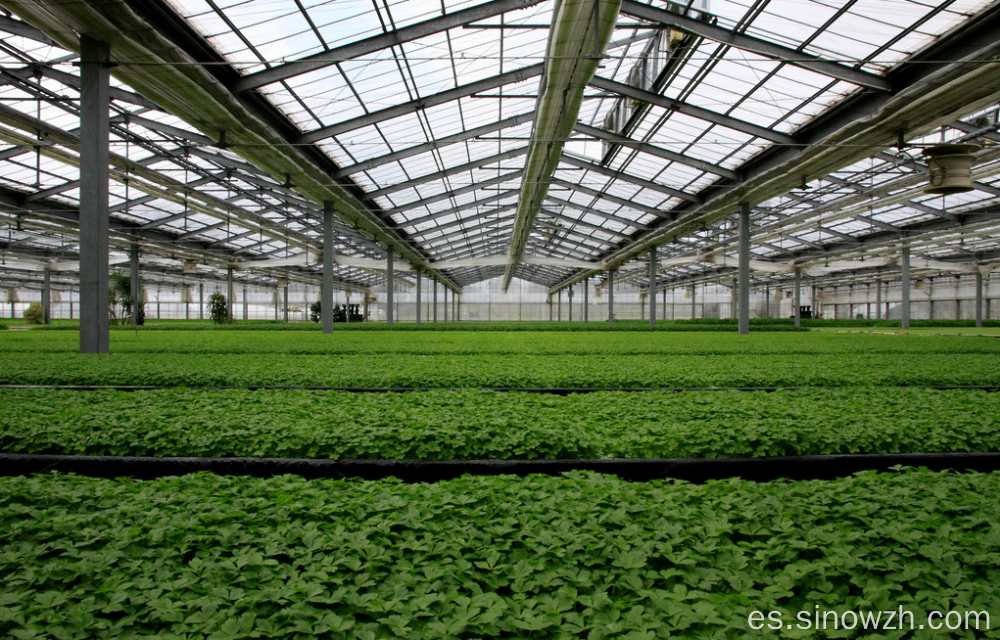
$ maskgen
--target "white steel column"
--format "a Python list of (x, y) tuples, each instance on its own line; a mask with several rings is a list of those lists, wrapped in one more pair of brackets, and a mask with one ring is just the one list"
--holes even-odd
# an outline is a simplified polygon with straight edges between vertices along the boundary
[(881, 279), (876, 281), (876, 319), (881, 320), (882, 318), (882, 283)]
[(329, 334), (333, 332), (333, 277), (334, 255), (334, 202), (325, 200), (323, 214), (323, 259), (320, 306), (321, 306), (322, 333)]
[(794, 297), (793, 302), (794, 322), (795, 326), (801, 326), (801, 274), (800, 270), (797, 266), (794, 271)]
[(649, 250), (649, 267), (648, 284), (649, 306), (649, 321), (651, 326), (655, 327), (656, 323), (656, 301), (655, 297), (656, 285), (657, 263), (657, 252), (655, 246)]
[(738, 293), (737, 297), (738, 303), (738, 333), (744, 335), (749, 333), (749, 327), (750, 269), (749, 265), (750, 257), (750, 203), (741, 202), (739, 212), (739, 225), (738, 229), (739, 237), (738, 272)]
[(977, 268), (975, 275), (975, 326), (980, 329), (983, 325), (983, 273)]
[(901, 329), (909, 329), (910, 323), (910, 288), (911, 284), (910, 277), (910, 248), (907, 246), (902, 248), (902, 254), (901, 267), (902, 271), (901, 312)]
[(130, 296), (132, 301), (130, 323), (134, 326), (138, 324), (140, 288), (139, 277), (139, 248), (136, 246), (132, 246), (129, 254), (130, 262)]
[(47, 266), (45, 267), (43, 277), (42, 301), (43, 311), (43, 323), (47, 325), (51, 323), (51, 273)]
[(608, 274), (608, 323), (611, 324), (614, 320), (614, 271), (609, 269)]
[[(233, 268), (230, 264), (227, 269), (227, 317), (230, 322), (234, 319), (233, 308), (234, 297), (233, 274)], [(159, 310), (156, 315), (159, 317)]]
[(392, 325), (394, 321), (393, 315), (394, 311), (394, 256), (393, 251), (389, 248), (387, 258), (387, 283), (386, 306), (386, 317), (387, 325)]
[(80, 317), (80, 353), (109, 353), (109, 164), (110, 50), (107, 44), (83, 35), (81, 42), (80, 194)]
[(416, 324), (421, 324), (421, 276), (420, 272), (416, 272)]

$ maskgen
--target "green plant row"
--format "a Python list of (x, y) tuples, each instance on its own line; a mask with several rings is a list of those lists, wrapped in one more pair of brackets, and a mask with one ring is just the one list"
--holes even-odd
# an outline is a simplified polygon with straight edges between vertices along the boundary
[(104, 391), (0, 390), (0, 451), (11, 453), (130, 456), (263, 457), (350, 459), (471, 460), (732, 457), (861, 453), (865, 454), (1000, 451), (1000, 394), (966, 390), (938, 391), (919, 389), (845, 389), (784, 392), (599, 392), (562, 397), (545, 394), (450, 391), (380, 394), (314, 391), (168, 390), (129, 392)]
[(728, 355), (708, 356), (674, 355), (571, 356), (563, 355), (483, 355), (477, 356), (393, 354), (327, 356), (271, 354), (115, 354), (99, 357), (77, 354), (4, 353), (0, 370), (0, 384), (213, 386), (296, 385), (347, 387), (460, 388), (502, 387), (507, 388), (771, 387), (1000, 385), (1000, 359), (991, 354), (904, 354)]
[[(538, 321), (512, 322), (424, 322), (418, 325), (414, 322), (397, 322), (390, 326), (382, 322), (339, 323), (335, 325), (335, 332), (480, 331), (550, 331), (573, 332), (652, 332), (695, 331), (734, 332), (738, 330), (735, 321), (713, 320), (702, 322), (674, 321), (659, 321), (654, 327), (646, 321), (634, 320), (621, 320), (611, 324), (602, 321), (592, 322), (542, 322)], [(111, 329), (117, 331), (176, 331), (191, 330), (230, 331), (237, 330), (318, 332), (322, 330), (322, 324), (313, 322), (286, 323), (278, 321), (236, 321), (213, 324), (202, 321), (185, 321), (178, 322), (129, 326), (112, 325)], [(752, 323), (756, 331), (771, 332), (795, 332), (808, 330), (784, 321), (763, 321)], [(37, 327), (36, 330), (49, 331), (79, 330), (79, 324), (62, 323)]]
[[(248, 331), (221, 332), (203, 331), (161, 332), (117, 332), (111, 335), (111, 352), (116, 353), (188, 353), (193, 354), (236, 353), (335, 354), (444, 354), (467, 355), (503, 354), (568, 355), (579, 354), (612, 355), (675, 354), (704, 355), (747, 354), (827, 354), (840, 353), (851, 355), (870, 353), (965, 353), (1000, 354), (1000, 340), (952, 336), (909, 336), (854, 334), (826, 332), (737, 335), (733, 333), (615, 333), (592, 334), (573, 332), (483, 332), (461, 331), (436, 333), (406, 332), (376, 334), (361, 332), (326, 335), (317, 332), (267, 333)], [(46, 333), (24, 331), (5, 334), (0, 340), (0, 353), (22, 352), (75, 353), (79, 351), (79, 338), (70, 332)]]
[[(201, 474), (143, 482), (51, 475), (0, 479), (0, 636), (7, 638), (184, 639), (280, 638), (284, 640), (514, 638), (538, 640), (696, 638), (742, 639), (763, 634), (748, 627), (753, 611), (776, 611), (790, 624), (816, 610), (907, 611), (921, 624), (930, 611), (988, 611), (990, 626), (948, 637), (998, 638), (995, 616), (1000, 609), (1000, 502), (983, 498), (1000, 493), (1000, 474), (954, 474), (909, 470), (886, 474), (864, 473), (841, 480), (762, 484), (733, 480), (694, 485), (667, 481), (631, 483), (587, 472), (557, 477), (469, 477), (432, 484), (314, 480), (286, 476), (264, 480)], [(942, 632), (925, 631), (870, 633), (870, 637), (941, 638)], [(781, 629), (787, 637), (844, 637), (850, 633)]]

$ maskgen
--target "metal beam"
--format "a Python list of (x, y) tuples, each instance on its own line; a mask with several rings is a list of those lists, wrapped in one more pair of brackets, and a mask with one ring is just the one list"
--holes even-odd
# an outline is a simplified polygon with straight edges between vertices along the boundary
[(468, 84), (463, 85), (429, 96), (376, 111), (302, 134), (295, 141), (296, 145), (310, 144), (367, 126), (373, 125), (393, 118), (427, 109), (431, 107), (443, 104), (484, 91), (493, 89), (509, 84), (521, 82), (541, 75), (544, 69), (544, 64), (537, 64), (528, 67), (505, 73)]
[[(441, 217), (452, 214), (456, 214), (487, 205), (506, 198), (512, 197), (517, 195), (517, 189), (511, 189), (492, 196), (426, 215), (410, 219), (405, 222), (398, 225), (395, 229), (403, 229), (434, 221)], [(396, 209), (393, 213), (401, 213), (403, 209)]]
[[(649, 229), (648, 225), (624, 218), (566, 200), (550, 196), (546, 196), (545, 202), (567, 207), (611, 221), (636, 229), (643, 230)], [(597, 230), (625, 238), (630, 237), (628, 234), (607, 229), (599, 225), (563, 216), (570, 221)], [(552, 214), (553, 212), (547, 208), (542, 210)]]
[(646, 214), (655, 216), (659, 218), (668, 217), (664, 212), (654, 207), (635, 202), (628, 199), (617, 196), (578, 184), (553, 176), (549, 184), (565, 187), (577, 192), (595, 197)]
[(539, 4), (543, 0), (495, 0), (479, 5), (357, 41), (343, 46), (328, 50), (258, 72), (246, 75), (233, 83), (232, 90), (236, 93), (248, 91), (362, 56), (374, 53), (434, 34), (508, 12)]
[(481, 168), (496, 163), (526, 155), (529, 147), (524, 146), (458, 165), (450, 166), (443, 170), (430, 174), (413, 178), (397, 184), (366, 193), (366, 198), (370, 200), (380, 197), (384, 197), (411, 188), (415, 188), (425, 183), (443, 179), (456, 174)]
[(797, 145), (797, 140), (792, 136), (729, 116), (634, 87), (598, 76), (594, 76), (590, 83), (593, 87), (651, 104), (714, 124), (722, 126), (783, 145)]
[(560, 162), (585, 169), (606, 176), (622, 180), (643, 188), (658, 192), (667, 196), (681, 199), (694, 203), (700, 203), (702, 199), (697, 196), (654, 182), (638, 177), (574, 156), (565, 154), (560, 158)]
[(622, 0), (621, 13), (668, 26), (673, 26), (684, 31), (742, 50), (760, 54), (773, 59), (800, 67), (863, 87), (888, 92), (892, 91), (892, 84), (883, 77), (835, 62), (822, 59), (799, 50), (779, 45), (775, 43), (732, 31), (679, 13), (668, 11), (632, 0)]
[(385, 210), (384, 214), (391, 215), (413, 210), (463, 194), (473, 192), (494, 184), (499, 184), (518, 179), (523, 173), (523, 169), (511, 172), (473, 184), (468, 185), (451, 191), (426, 198), (392, 209)]
[(430, 234), (464, 224), (468, 224), (484, 218), (492, 217), (515, 208), (516, 204), (509, 205), (485, 212), (462, 218), (457, 218), (451, 221), (422, 230), (415, 230), (409, 234), (411, 238), (418, 238), (425, 237)]
[(492, 123), (464, 131), (405, 149), (366, 160), (337, 170), (331, 176), (336, 179), (346, 177), (352, 174), (373, 169), (394, 162), (440, 149), (453, 144), (476, 138), (480, 136), (507, 128), (515, 127), (533, 121), (534, 112), (514, 116)]
[(687, 156), (659, 147), (651, 143), (632, 139), (603, 129), (578, 122), (574, 127), (574, 131), (588, 136), (642, 152), (663, 159), (681, 164), (703, 171), (738, 181), (740, 177), (737, 172), (712, 163)]
[(57, 46), (55, 42), (44, 33), (29, 24), (22, 21), (13, 19), (7, 16), (0, 15), (0, 29), (8, 33), (19, 36), (50, 46)]

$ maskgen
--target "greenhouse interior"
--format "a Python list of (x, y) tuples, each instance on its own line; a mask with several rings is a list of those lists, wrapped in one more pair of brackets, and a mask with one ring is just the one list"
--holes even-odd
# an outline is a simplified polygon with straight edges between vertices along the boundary
[(19, 639), (429, 639), (1000, 638), (1000, 475), (1000, 0), (0, 0), (0, 637)]

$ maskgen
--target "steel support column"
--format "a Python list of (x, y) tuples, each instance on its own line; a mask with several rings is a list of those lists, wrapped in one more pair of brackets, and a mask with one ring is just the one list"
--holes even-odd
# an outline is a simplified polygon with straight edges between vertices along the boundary
[(614, 320), (614, 270), (608, 270), (608, 323), (611, 324)]
[(573, 317), (573, 299), (574, 295), (572, 285), (568, 290), (568, 321), (572, 323)]
[(975, 285), (976, 289), (975, 294), (975, 326), (980, 329), (983, 325), (983, 276), (981, 271), (977, 268), (975, 275)]
[(584, 323), (589, 322), (589, 278), (586, 278), (583, 283), (584, 285), (584, 292), (583, 315), (583, 319)]
[(448, 307), (448, 289), (445, 285), (442, 290), (443, 300), (443, 319), (446, 324), (449, 318)]
[(394, 252), (390, 249), (387, 256), (387, 283), (386, 306), (386, 319), (387, 325), (392, 325), (394, 321), (393, 315), (394, 311)]
[[(334, 221), (335, 209), (333, 201), (323, 201), (323, 258), (321, 292), (321, 298), (320, 302), (323, 333), (328, 334), (333, 333), (333, 279), (334, 255)], [(391, 268), (391, 256), (390, 258), (390, 270)]]
[(421, 274), (417, 271), (416, 278), (416, 323), (417, 325), (421, 324)]
[(696, 286), (691, 284), (691, 319), (694, 319), (696, 316)]
[(764, 317), (769, 319), (770, 315), (770, 286), (768, 283), (765, 287), (765, 300)]
[(557, 293), (557, 319), (560, 323), (562, 320), (562, 290), (560, 289)]
[(881, 321), (882, 317), (882, 282), (880, 279), (876, 281), (876, 319)]
[(801, 271), (797, 266), (794, 271), (794, 287), (793, 308), (794, 322), (795, 326), (801, 326)]
[(51, 323), (51, 273), (47, 266), (44, 270), (43, 279), (42, 299), (43, 315), (43, 323), (47, 325)]
[(230, 322), (234, 319), (233, 309), (234, 295), (233, 270), (232, 264), (227, 267), (227, 317)]
[(129, 253), (130, 263), (130, 288), (131, 308), (130, 323), (134, 326), (139, 324), (139, 300), (140, 294), (139, 271), (139, 248), (136, 246), (132, 246)]
[(283, 322), (287, 324), (289, 321), (289, 315), (288, 292), (289, 288), (287, 284), (283, 288)]
[(740, 204), (739, 217), (739, 241), (738, 274), (739, 281), (738, 288), (738, 303), (737, 307), (738, 313), (738, 333), (744, 335), (749, 333), (749, 325), (750, 307), (749, 303), (750, 293), (750, 207), (749, 203), (744, 202)]
[(248, 320), (248, 292), (246, 287), (243, 287), (241, 300), (242, 304), (242, 316), (244, 321)]
[(110, 48), (107, 44), (84, 35), (81, 39), (81, 73), (80, 168), (80, 296), (81, 300), (80, 327), (80, 353), (107, 353), (109, 349), (109, 167)]
[(432, 322), (437, 324), (438, 320), (438, 281), (434, 279), (433, 283), (432, 306)]
[(910, 321), (910, 288), (911, 284), (910, 277), (910, 248), (907, 246), (902, 249), (901, 270), (902, 270), (901, 295), (901, 329), (909, 329)]
[(204, 283), (199, 283), (199, 320), (204, 320)]
[(656, 288), (657, 262), (657, 252), (655, 246), (649, 250), (649, 273), (648, 277), (649, 313), (649, 318), (650, 326), (655, 327), (656, 323), (656, 300), (655, 296)]

